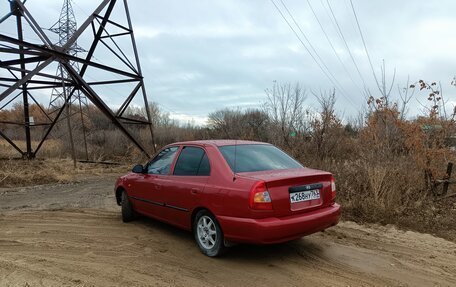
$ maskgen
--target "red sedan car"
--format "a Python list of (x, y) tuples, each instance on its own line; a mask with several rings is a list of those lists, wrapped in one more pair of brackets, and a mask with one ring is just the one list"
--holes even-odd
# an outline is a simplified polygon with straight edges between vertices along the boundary
[(335, 202), (336, 194), (335, 182), (331, 173), (304, 167), (284, 152), (270, 144), (258, 142), (226, 140), (210, 140), (182, 142), (171, 144), (162, 149), (146, 166), (136, 165), (132, 172), (118, 179), (115, 186), (115, 193), (118, 205), (121, 205), (123, 222), (127, 222), (132, 220), (139, 214), (154, 218), (193, 232), (196, 242), (203, 253), (209, 256), (218, 256), (231, 242), (262, 244), (286, 242), (313, 233), (323, 230), (338, 223), (340, 216), (340, 206)]

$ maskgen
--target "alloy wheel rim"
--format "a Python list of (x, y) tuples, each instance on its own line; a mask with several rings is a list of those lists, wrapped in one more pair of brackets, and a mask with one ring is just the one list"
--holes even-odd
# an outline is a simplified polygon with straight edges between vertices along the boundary
[(213, 220), (208, 216), (205, 215), (199, 218), (197, 225), (197, 234), (199, 242), (205, 249), (210, 249), (214, 247), (216, 243), (217, 237), (217, 233), (215, 224)]

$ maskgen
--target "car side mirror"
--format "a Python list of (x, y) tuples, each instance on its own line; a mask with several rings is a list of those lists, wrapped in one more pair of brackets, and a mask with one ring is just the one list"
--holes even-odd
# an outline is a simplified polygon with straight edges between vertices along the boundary
[(133, 173), (143, 173), (144, 171), (144, 167), (140, 164), (136, 165), (135, 165), (132, 170)]

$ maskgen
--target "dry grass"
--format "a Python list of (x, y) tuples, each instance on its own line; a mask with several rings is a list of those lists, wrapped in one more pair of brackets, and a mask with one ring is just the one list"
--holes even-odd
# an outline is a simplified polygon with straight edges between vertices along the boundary
[(131, 168), (131, 164), (117, 165), (89, 164), (77, 163), (77, 169), (73, 168), (73, 161), (69, 159), (30, 160), (32, 161), (22, 160), (13, 160), (0, 160), (0, 187), (26, 186), (53, 183), (68, 183), (77, 181), (89, 176), (93, 177), (115, 173), (120, 174), (128, 172)]
[[(416, 168), (415, 164), (406, 157), (396, 157), (398, 158), (372, 161), (368, 164), (365, 159), (357, 159), (342, 161), (328, 161), (314, 167), (330, 171), (335, 174), (338, 194), (336, 199), (343, 207), (343, 218), (361, 223), (395, 224), (399, 227), (433, 234), (456, 242), (456, 221), (456, 197), (442, 198), (434, 196), (427, 190), (423, 188), (423, 174), (421, 170)], [(456, 193), (456, 185), (451, 185), (448, 193)]]
[[(121, 165), (111, 165), (87, 163), (78, 163), (76, 168), (73, 167), (73, 161), (67, 157), (63, 142), (59, 140), (49, 139), (42, 146), (38, 154), (39, 159), (33, 160), (25, 160), (17, 159), (22, 156), (7, 142), (0, 139), (0, 187), (26, 186), (53, 183), (67, 183), (76, 181), (87, 176), (100, 176), (107, 173), (123, 173), (128, 171), (132, 167), (131, 160), (122, 159), (117, 161)], [(14, 141), (17, 146), (25, 151), (26, 148), (25, 141)], [(38, 143), (34, 141), (31, 148), (35, 149)]]
[[(63, 150), (64, 150), (63, 146), (62, 141), (53, 139), (49, 139), (44, 142), (39, 152), (39, 156), (43, 158), (61, 158), (64, 154)], [(21, 154), (15, 149), (5, 140), (0, 140), (0, 158), (20, 158)], [(26, 151), (26, 144), (24, 140), (19, 141), (15, 140), (14, 142), (21, 150)], [(35, 149), (39, 143), (38, 141), (32, 141), (32, 149)]]
[[(21, 154), (8, 143), (4, 140), (0, 140), (0, 187), (25, 186), (52, 183), (67, 183), (76, 181), (87, 176), (100, 176), (107, 173), (124, 173), (130, 170), (134, 163), (145, 161), (144, 157), (140, 152), (133, 148), (128, 148), (123, 150), (123, 154), (113, 152), (112, 147), (117, 145), (108, 144), (92, 149), (89, 159), (95, 161), (112, 161), (119, 164), (115, 165), (111, 165), (91, 163), (82, 163), (78, 162), (76, 168), (74, 168), (72, 159), (69, 158), (69, 151), (64, 141), (55, 139), (49, 139), (44, 142), (35, 160), (21, 160)], [(25, 141), (13, 141), (22, 151), (26, 149)], [(32, 141), (32, 150), (36, 149), (38, 142)]]

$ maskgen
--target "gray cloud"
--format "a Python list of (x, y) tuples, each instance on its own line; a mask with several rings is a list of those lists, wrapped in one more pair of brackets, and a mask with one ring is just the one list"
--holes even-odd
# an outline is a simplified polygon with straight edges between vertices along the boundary
[[(259, 105), (265, 98), (264, 90), (272, 85), (274, 80), (281, 82), (301, 82), (308, 90), (332, 89), (332, 83), (326, 78), (301, 45), (270, 2), (266, 0), (173, 1), (129, 1), (130, 9), (149, 97), (170, 112), (201, 120), (211, 111), (229, 106), (250, 107)], [(412, 80), (425, 79), (432, 81), (441, 80), (448, 95), (455, 90), (448, 85), (455, 73), (456, 59), (453, 55), (456, 48), (456, 40), (451, 36), (456, 23), (454, 15), (456, 1), (365, 1), (353, 0), (376, 71), (379, 76), (381, 63), (385, 58), (388, 74), (392, 76), (393, 68), (397, 70), (396, 84), (404, 86), (408, 75)], [(353, 115), (365, 102), (358, 88), (363, 85), (337, 32), (321, 3), (327, 1), (315, 0), (310, 1), (355, 83), (351, 80), (333, 53), (312, 14), (306, 1), (284, 0), (321, 57), (346, 91), (345, 96), (338, 94), (338, 110), (345, 115)], [(330, 1), (367, 86), (371, 91), (376, 92), (374, 81), (348, 0)], [(28, 0), (27, 5), (43, 27), (52, 25), (59, 13), (61, 1), (41, 1)], [(80, 24), (94, 8), (94, 1), (74, 1), (73, 7)], [(308, 105), (315, 105), (313, 97), (309, 97)], [(118, 105), (120, 100), (112, 100), (112, 105)], [(1, 12), (5, 5), (6, 1), (2, 1)]]

